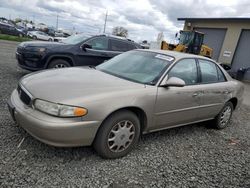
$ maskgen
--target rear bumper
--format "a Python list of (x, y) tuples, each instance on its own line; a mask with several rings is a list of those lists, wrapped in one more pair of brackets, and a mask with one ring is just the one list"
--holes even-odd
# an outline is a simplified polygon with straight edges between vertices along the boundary
[(100, 121), (82, 121), (81, 118), (61, 118), (50, 116), (25, 105), (19, 98), (18, 94), (16, 90), (14, 90), (8, 103), (9, 110), (14, 120), (31, 135), (42, 142), (51, 145), (59, 147), (84, 146), (91, 145), (95, 137), (97, 131), (100, 125)]

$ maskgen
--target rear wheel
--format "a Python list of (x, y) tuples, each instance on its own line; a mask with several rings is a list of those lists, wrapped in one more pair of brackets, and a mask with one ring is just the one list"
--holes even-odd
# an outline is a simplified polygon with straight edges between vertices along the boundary
[(35, 40), (37, 40), (37, 37), (35, 36), (31, 37)]
[(214, 123), (215, 128), (219, 129), (223, 129), (223, 128), (227, 127), (232, 115), (232, 113), (234, 109), (233, 104), (231, 102), (227, 102), (224, 106), (222, 110), (220, 112), (216, 117), (214, 121), (215, 125)]
[(47, 40), (51, 42), (53, 40), (50, 38)]
[(70, 67), (71, 66), (69, 62), (65, 60), (61, 59), (57, 59), (52, 61), (51, 61), (48, 66), (49, 69), (54, 68), (61, 68)]
[(136, 144), (138, 142), (140, 134), (140, 124), (138, 119), (136, 115), (133, 113), (129, 111), (125, 110), (117, 112), (116, 112), (106, 119), (98, 131), (93, 145), (95, 149), (100, 156), (104, 158), (118, 158), (124, 156), (130, 152)]

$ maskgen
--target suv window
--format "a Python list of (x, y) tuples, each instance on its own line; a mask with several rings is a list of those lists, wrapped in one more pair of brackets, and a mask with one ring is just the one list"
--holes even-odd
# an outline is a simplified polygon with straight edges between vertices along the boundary
[(186, 85), (192, 85), (197, 83), (198, 82), (197, 69), (196, 63), (195, 59), (183, 59), (176, 63), (173, 68), (172, 68), (168, 74), (168, 77), (176, 77), (181, 79), (184, 80)]
[(216, 64), (210, 61), (205, 60), (201, 60), (200, 58), (199, 62), (201, 73), (201, 82), (204, 83), (211, 83), (218, 82), (219, 78), (218, 77), (218, 73), (217, 69)]
[(128, 50), (131, 50), (136, 49), (136, 46), (133, 44), (128, 43)]
[(129, 47), (127, 42), (119, 41), (120, 40), (115, 40), (111, 39), (110, 42), (111, 40), (111, 50), (114, 51), (119, 51), (123, 52), (131, 50), (130, 47)]
[(92, 49), (101, 50), (108, 50), (108, 39), (105, 37), (98, 37), (91, 39), (86, 43), (92, 46)]

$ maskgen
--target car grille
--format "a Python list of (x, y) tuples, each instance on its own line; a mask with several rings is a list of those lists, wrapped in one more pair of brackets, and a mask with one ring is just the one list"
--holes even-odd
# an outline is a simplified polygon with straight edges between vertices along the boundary
[(17, 90), (20, 98), (23, 103), (27, 105), (30, 105), (31, 101), (31, 97), (19, 86), (21, 85), (18, 85)]

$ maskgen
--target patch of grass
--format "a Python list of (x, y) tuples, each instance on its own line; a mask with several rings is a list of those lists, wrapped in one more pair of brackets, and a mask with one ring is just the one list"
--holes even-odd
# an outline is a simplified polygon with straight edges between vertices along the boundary
[(0, 34), (0, 40), (16, 41), (19, 42), (30, 41), (33, 40), (27, 37), (21, 37), (15, 36), (4, 34)]

